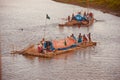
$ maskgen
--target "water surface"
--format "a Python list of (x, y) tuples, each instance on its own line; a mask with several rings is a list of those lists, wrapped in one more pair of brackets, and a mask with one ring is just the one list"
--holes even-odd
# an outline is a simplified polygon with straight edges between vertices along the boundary
[[(120, 29), (120, 18), (109, 14), (105, 14), (100, 11), (92, 9), (90, 9), (94, 14), (95, 18), (99, 20), (105, 20), (101, 22), (95, 22), (90, 28), (80, 27), (81, 28), (75, 27), (66, 27), (62, 28), (58, 27), (58, 23), (63, 23), (64, 21), (60, 19), (66, 17), (74, 12), (78, 12), (80, 10), (87, 10), (86, 8), (78, 7), (79, 6), (70, 5), (54, 2), (50, 0), (1, 0), (0, 3), (0, 22), (1, 38), (2, 66), (2, 80), (119, 80), (120, 78), (120, 44), (120, 33), (119, 35)], [(19, 50), (25, 47), (30, 44), (37, 44), (44, 36), (44, 30), (46, 30), (45, 32), (45, 36), (48, 40), (65, 38), (67, 36), (73, 33), (77, 36), (81, 31), (82, 34), (86, 34), (90, 32), (92, 33), (92, 38), (93, 40), (98, 42), (97, 46), (79, 50), (65, 54), (57, 56), (51, 59), (47, 59), (29, 56), (15, 55), (11, 55), (10, 53), (13, 49), (13, 45), (15, 50)], [(47, 13), (51, 18), (51, 19), (46, 21), (45, 17)]]

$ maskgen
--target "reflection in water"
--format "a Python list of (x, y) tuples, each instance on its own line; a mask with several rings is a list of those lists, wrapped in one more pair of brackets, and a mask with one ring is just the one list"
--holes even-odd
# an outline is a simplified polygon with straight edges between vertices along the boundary
[[(42, 61), (46, 60), (59, 59), (57, 60), (62, 59), (67, 60), (69, 58), (73, 58), (71, 57), (77, 56), (82, 59), (82, 57), (84, 61), (86, 59), (90, 59), (90, 58), (92, 54), (92, 51), (94, 51), (94, 47), (91, 47), (87, 48), (82, 48), (79, 50), (71, 51), (63, 53), (64, 54), (57, 55), (52, 58), (44, 58), (32, 56), (25, 55), (21, 55), (23, 57), (27, 59), (29, 61), (33, 61), (37, 59), (41, 62)], [(19, 54), (11, 54), (11, 55), (13, 59), (13, 60), (19, 56), (20, 56)]]
[(68, 52), (55, 56), (54, 59), (62, 59), (67, 60), (69, 56), (69, 59), (73, 54), (74, 56), (74, 51), (69, 51), (71, 52)]
[(28, 62), (30, 60), (34, 62), (34, 58), (35, 59), (37, 58), (33, 56), (29, 56), (23, 55), (24, 58), (28, 59)]
[(79, 56), (81, 59), (86, 60), (90, 60), (91, 58), (91, 56), (93, 52), (94, 50), (95, 52), (95, 48), (93, 47), (88, 47), (90, 48), (87, 48), (83, 49), (85, 48), (78, 50), (76, 53), (78, 54), (75, 56)]

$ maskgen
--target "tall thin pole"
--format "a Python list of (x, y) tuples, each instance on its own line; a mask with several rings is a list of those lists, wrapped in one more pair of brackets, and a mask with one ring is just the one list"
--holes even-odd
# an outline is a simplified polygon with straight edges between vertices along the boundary
[(46, 33), (45, 34), (46, 30), (46, 27), (47, 19), (45, 19), (45, 23), (44, 32), (44, 38), (47, 36), (45, 35)]

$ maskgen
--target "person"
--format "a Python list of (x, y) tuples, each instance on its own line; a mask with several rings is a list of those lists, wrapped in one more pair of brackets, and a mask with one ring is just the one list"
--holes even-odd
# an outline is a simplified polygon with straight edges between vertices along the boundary
[(42, 45), (44, 44), (45, 40), (44, 38), (40, 41)]
[(88, 11), (87, 13), (86, 18), (88, 21), (90, 20)]
[(43, 53), (46, 53), (46, 47), (45, 49), (46, 42), (44, 38), (39, 42), (42, 44)]
[(74, 35), (73, 33), (71, 36), (74, 40), (77, 40), (75, 36)]
[(51, 51), (50, 48), (51, 44), (50, 41), (46, 41), (46, 49), (49, 53)]
[(88, 21), (87, 18), (87, 14), (85, 10), (83, 17), (83, 21)]
[(55, 47), (54, 49), (53, 45), (51, 41), (46, 41), (45, 44), (46, 42), (45, 47), (47, 52), (50, 52), (55, 50)]
[(78, 38), (78, 43), (81, 43), (82, 41), (82, 36), (80, 32)]
[(65, 39), (64, 44), (66, 47), (67, 45), (67, 43)]
[(89, 14), (90, 19), (91, 18), (93, 18), (93, 13), (91, 11)]
[(83, 38), (83, 43), (85, 46), (88, 40), (86, 36), (85, 35), (84, 33)]
[(41, 53), (43, 52), (43, 49), (41, 44), (38, 44), (38, 52)]
[(91, 42), (91, 33), (90, 33), (86, 36), (88, 36), (89, 42)]
[(70, 20), (70, 16), (68, 16), (68, 23)]
[(77, 13), (81, 15), (81, 12), (79, 12)]
[(84, 13), (84, 17), (88, 16), (87, 15), (86, 10)]
[(71, 21), (76, 19), (75, 18), (74, 13), (73, 12), (72, 16)]

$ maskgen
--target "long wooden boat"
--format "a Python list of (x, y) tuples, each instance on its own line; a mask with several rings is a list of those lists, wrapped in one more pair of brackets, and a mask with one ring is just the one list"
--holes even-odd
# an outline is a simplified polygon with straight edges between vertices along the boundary
[(50, 52), (43, 53), (39, 53), (36, 47), (34, 46), (36, 45), (31, 45), (28, 47), (22, 50), (18, 51), (13, 51), (10, 53), (14, 54), (17, 54), (28, 55), (40, 57), (46, 58), (50, 58), (60, 54), (67, 53), (71, 52), (69, 51), (74, 51), (74, 50), (88, 47), (92, 46), (96, 46), (97, 43), (95, 42), (87, 42), (86, 44), (82, 43), (79, 45), (75, 47), (67, 49), (68, 50), (57, 50)]
[(66, 25), (66, 27), (70, 26), (74, 27), (72, 26), (78, 26), (87, 27), (93, 24), (94, 22), (94, 18), (92, 18), (89, 22), (87, 21), (83, 21), (79, 22), (75, 20), (70, 21), (66, 22), (63, 24), (58, 24), (59, 27), (65, 27)]

